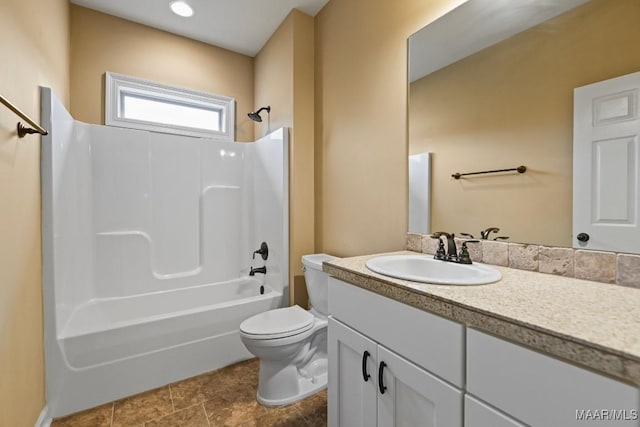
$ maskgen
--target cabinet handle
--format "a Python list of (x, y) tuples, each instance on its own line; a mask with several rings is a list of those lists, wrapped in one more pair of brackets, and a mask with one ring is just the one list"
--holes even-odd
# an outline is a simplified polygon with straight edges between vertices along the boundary
[(383, 383), (383, 372), (385, 367), (387, 366), (385, 362), (381, 361), (379, 365), (378, 379), (380, 394), (384, 394), (387, 388)]
[(362, 361), (362, 373), (364, 381), (367, 382), (368, 380), (371, 376), (367, 373), (367, 369), (366, 365), (367, 359), (370, 355), (370, 353), (369, 352), (365, 350), (363, 354)]

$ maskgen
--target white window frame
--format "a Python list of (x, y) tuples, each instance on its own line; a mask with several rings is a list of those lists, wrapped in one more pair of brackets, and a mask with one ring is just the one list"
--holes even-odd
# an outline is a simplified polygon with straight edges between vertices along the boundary
[[(190, 136), (210, 138), (226, 141), (234, 141), (235, 133), (235, 102), (234, 98), (168, 85), (134, 77), (110, 72), (105, 73), (105, 124), (109, 126), (123, 127)], [(217, 131), (127, 118), (122, 116), (121, 100), (125, 93), (140, 95), (169, 103), (198, 107), (204, 107), (218, 109), (221, 114), (221, 131)]]

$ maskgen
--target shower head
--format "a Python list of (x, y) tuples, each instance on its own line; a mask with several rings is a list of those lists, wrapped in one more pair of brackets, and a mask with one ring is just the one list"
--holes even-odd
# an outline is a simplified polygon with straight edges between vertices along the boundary
[(260, 112), (266, 109), (267, 113), (270, 113), (270, 106), (266, 106), (268, 107), (263, 107), (259, 109), (255, 112), (252, 112), (248, 113), (248, 117), (254, 121), (258, 122), (262, 122), (262, 117), (261, 119)]

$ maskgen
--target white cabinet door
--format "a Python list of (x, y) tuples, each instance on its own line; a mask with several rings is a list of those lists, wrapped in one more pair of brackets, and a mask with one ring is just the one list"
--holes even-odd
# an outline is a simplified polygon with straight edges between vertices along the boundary
[(463, 414), (463, 396), (461, 391), (436, 377), (412, 363), (379, 345), (378, 350), (378, 405), (378, 427), (392, 426), (397, 427), (434, 427), (438, 426), (449, 427), (462, 426)]
[(574, 121), (573, 214), (573, 247), (636, 253), (640, 251), (640, 151), (639, 147), (640, 123), (639, 107), (640, 71), (632, 74), (577, 88), (574, 92)]
[(377, 344), (361, 334), (330, 317), (328, 324), (328, 361), (329, 365), (328, 390), (328, 425), (332, 427), (375, 427), (377, 415), (376, 388), (377, 381), (376, 372), (376, 360)]

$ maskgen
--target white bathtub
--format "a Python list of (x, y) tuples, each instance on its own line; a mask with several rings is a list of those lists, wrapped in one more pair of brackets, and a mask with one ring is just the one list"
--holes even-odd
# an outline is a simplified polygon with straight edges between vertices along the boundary
[(60, 416), (222, 367), (251, 357), (240, 341), (239, 326), (242, 321), (254, 314), (282, 306), (282, 294), (266, 287), (263, 295), (259, 293), (263, 278), (247, 278), (131, 297), (93, 300), (78, 306), (73, 312), (58, 337), (61, 358), (66, 368), (64, 393), (58, 393), (59, 400), (49, 404), (54, 416)]
[[(51, 417), (58, 417), (219, 368), (251, 357), (239, 338), (239, 324), (254, 314), (286, 305), (288, 301), (289, 235), (288, 129), (281, 128), (250, 144), (87, 124), (75, 121), (50, 89), (41, 88), (41, 121), (49, 131), (41, 143), (43, 292), (46, 403)], [(269, 244), (269, 259), (264, 261), (250, 258), (263, 241)], [(246, 269), (266, 265), (267, 275), (246, 276)], [(266, 294), (259, 295), (260, 283), (266, 282)]]

